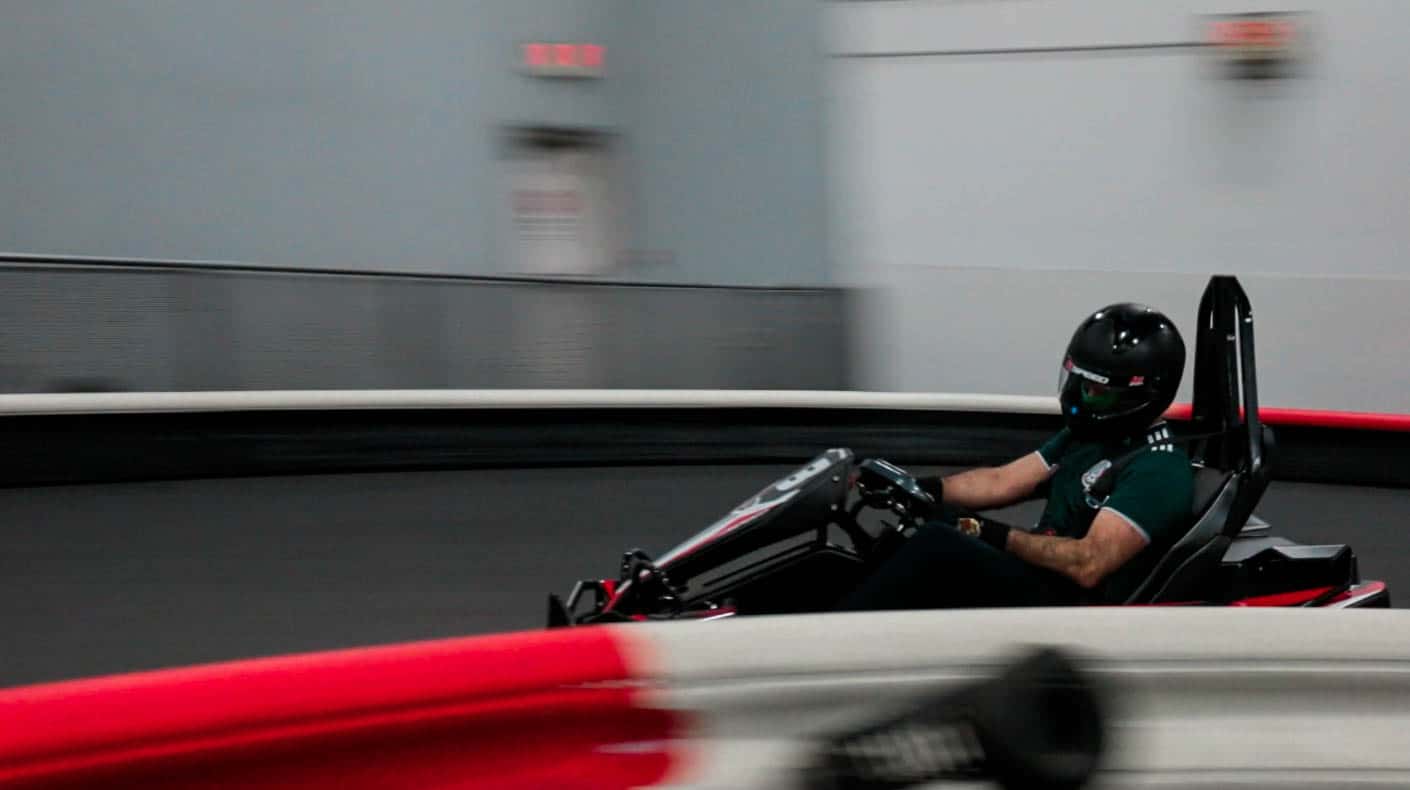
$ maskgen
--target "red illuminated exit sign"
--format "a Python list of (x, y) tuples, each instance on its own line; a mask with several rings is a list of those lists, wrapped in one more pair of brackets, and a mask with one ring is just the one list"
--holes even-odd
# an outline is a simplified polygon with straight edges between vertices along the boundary
[(520, 45), (520, 66), (528, 75), (540, 77), (601, 78), (604, 74), (606, 51), (605, 47), (597, 44), (553, 42), (531, 42)]
[(1207, 42), (1226, 64), (1228, 76), (1245, 79), (1264, 79), (1291, 76), (1297, 73), (1306, 56), (1308, 47), (1305, 15), (1298, 13), (1259, 12), (1253, 13), (1214, 15), (1207, 18)]

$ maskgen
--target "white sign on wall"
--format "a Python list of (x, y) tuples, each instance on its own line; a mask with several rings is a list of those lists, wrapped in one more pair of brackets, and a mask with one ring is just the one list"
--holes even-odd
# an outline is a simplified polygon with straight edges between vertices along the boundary
[(515, 264), (516, 273), (545, 276), (589, 276), (605, 274), (614, 260), (613, 203), (610, 179), (610, 158), (604, 146), (590, 143), (558, 142), (552, 145), (520, 144), (509, 164), (509, 201)]

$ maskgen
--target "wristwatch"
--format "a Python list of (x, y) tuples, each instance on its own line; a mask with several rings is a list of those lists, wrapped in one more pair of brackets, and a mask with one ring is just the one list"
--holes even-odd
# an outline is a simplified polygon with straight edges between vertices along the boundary
[(980, 519), (969, 517), (962, 517), (957, 520), (956, 524), (960, 532), (971, 537), (980, 538), (982, 532)]

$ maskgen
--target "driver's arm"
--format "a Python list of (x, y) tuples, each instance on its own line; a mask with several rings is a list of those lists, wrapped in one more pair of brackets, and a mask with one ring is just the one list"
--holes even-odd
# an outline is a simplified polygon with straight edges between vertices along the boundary
[(1088, 590), (1097, 586), (1104, 578), (1124, 565), (1153, 541), (1169, 541), (1189, 520), (1193, 481), (1188, 459), (1168, 445), (1142, 454), (1130, 462), (1119, 474), (1115, 489), (1095, 515), (1085, 536), (1077, 539), (1009, 531), (1007, 537), (991, 541), (1031, 564), (1061, 573)]
[(1003, 466), (976, 468), (943, 478), (943, 499), (947, 503), (975, 511), (1008, 506), (1029, 499), (1041, 484), (1052, 474), (1052, 470), (1037, 451), (1024, 456)]
[(1027, 562), (1065, 575), (1085, 589), (1092, 589), (1110, 573), (1124, 565), (1147, 545), (1148, 539), (1138, 528), (1117, 513), (1109, 509), (1103, 509), (1097, 513), (1085, 537), (1077, 539), (1029, 533), (1014, 529), (1007, 534), (1006, 550)]

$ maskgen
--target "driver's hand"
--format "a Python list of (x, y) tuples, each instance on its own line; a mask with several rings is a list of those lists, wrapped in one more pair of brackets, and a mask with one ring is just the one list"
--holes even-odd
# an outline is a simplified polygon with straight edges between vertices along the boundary
[(943, 496), (944, 486), (943, 480), (940, 476), (919, 477), (915, 480), (919, 488), (931, 496), (935, 502), (935, 508), (938, 512), (940, 506), (944, 500)]

